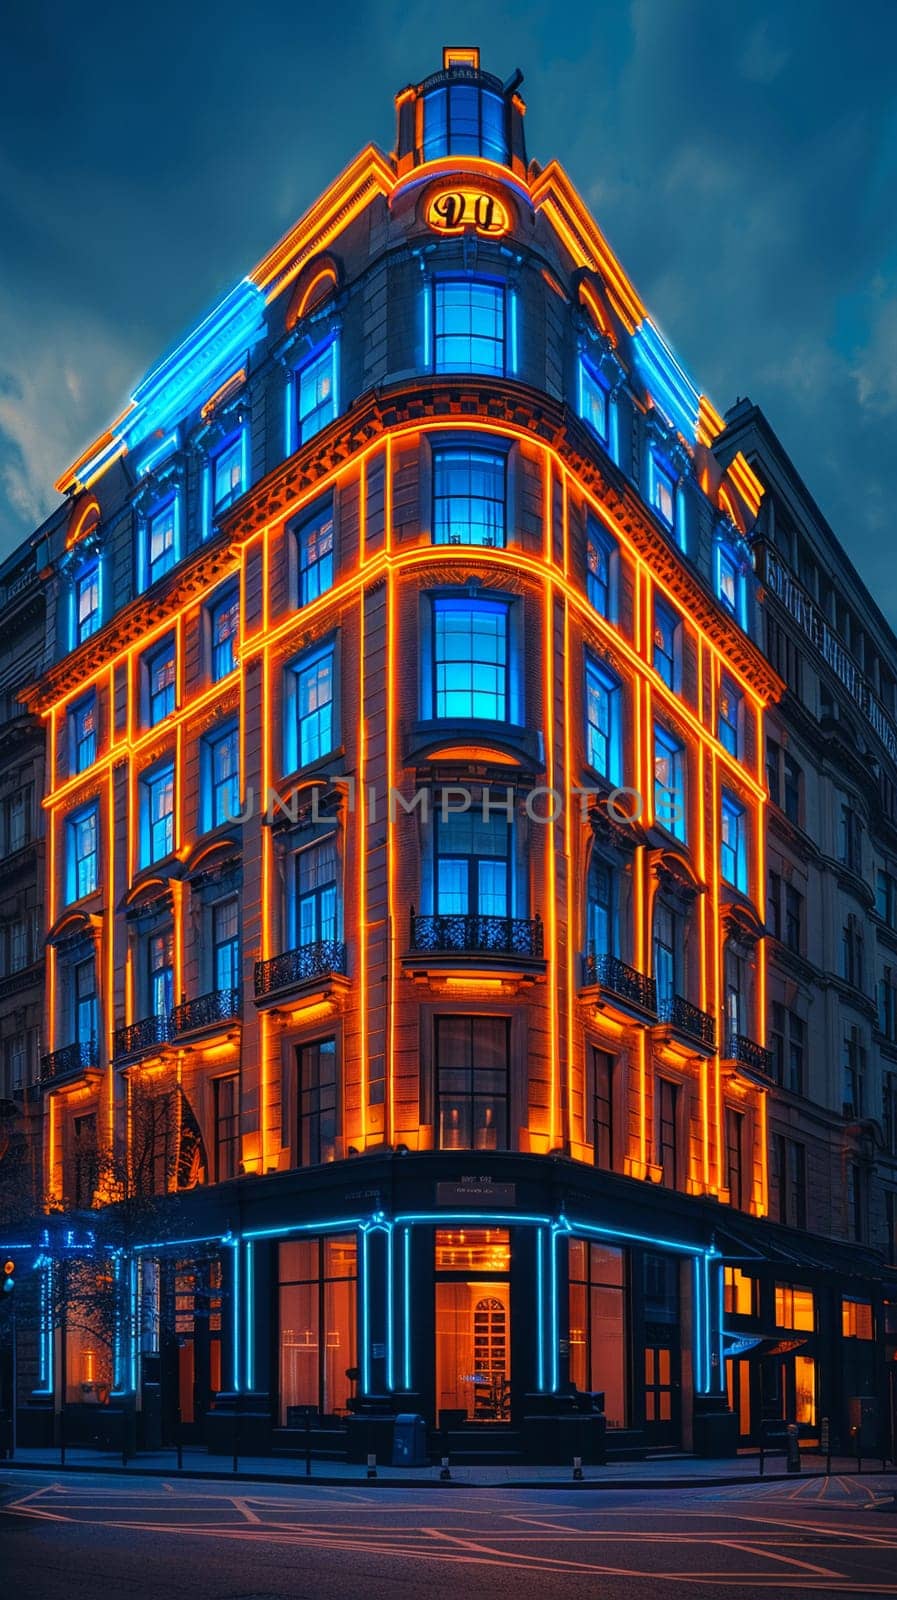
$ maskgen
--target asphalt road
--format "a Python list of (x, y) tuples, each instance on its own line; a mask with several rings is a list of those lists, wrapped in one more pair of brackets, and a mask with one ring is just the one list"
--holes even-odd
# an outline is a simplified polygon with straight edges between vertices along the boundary
[(0, 1466), (0, 1594), (19, 1600), (324, 1600), (410, 1600), (414, 1597), (564, 1600), (625, 1600), (771, 1596), (794, 1590), (802, 1595), (897, 1595), (897, 1516), (893, 1480), (838, 1478), (665, 1492), (277, 1487), (197, 1482), (73, 1475), (62, 1480), (48, 1473), (6, 1472)]

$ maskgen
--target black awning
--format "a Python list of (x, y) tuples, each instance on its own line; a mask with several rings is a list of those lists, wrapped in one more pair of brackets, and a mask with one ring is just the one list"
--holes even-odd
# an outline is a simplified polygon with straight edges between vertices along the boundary
[(807, 1341), (802, 1337), (783, 1336), (779, 1334), (759, 1334), (745, 1333), (723, 1330), (724, 1345), (723, 1354), (724, 1358), (742, 1357), (752, 1357), (761, 1358), (787, 1354), (804, 1346)]
[(724, 1225), (715, 1230), (714, 1239), (725, 1264), (749, 1266), (753, 1263), (816, 1272), (835, 1273), (845, 1277), (873, 1279), (879, 1282), (891, 1276), (880, 1259), (860, 1247), (791, 1230), (764, 1220), (740, 1222), (727, 1217)]

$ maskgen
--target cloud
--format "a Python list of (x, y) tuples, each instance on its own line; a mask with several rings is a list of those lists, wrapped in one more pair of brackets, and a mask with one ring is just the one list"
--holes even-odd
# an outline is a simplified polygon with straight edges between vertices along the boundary
[(762, 20), (752, 30), (740, 54), (739, 67), (741, 74), (750, 82), (765, 85), (771, 84), (779, 75), (788, 63), (790, 52), (781, 46), (777, 46), (771, 36), (770, 25), (767, 20)]

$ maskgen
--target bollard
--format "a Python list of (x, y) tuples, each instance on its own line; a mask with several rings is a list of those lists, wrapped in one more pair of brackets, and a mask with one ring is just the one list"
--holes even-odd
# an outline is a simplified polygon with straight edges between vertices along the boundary
[(176, 1448), (177, 1450), (177, 1467), (179, 1472), (183, 1470), (183, 1448), (182, 1441), (178, 1439)]
[(582, 1459), (578, 1456), (573, 1456), (573, 1471), (572, 1475), (574, 1481), (583, 1481)]
[(862, 1473), (862, 1462), (861, 1453), (862, 1447), (861, 1430), (859, 1425), (855, 1424), (850, 1427), (850, 1435), (857, 1460), (857, 1474)]
[(378, 1475), (377, 1468), (377, 1458), (375, 1453), (368, 1453), (367, 1458), (367, 1471), (366, 1473), (367, 1479), (377, 1479)]
[(787, 1472), (792, 1473), (801, 1473), (801, 1460), (798, 1429), (796, 1424), (788, 1424), (787, 1433)]
[(443, 1455), (441, 1459), (441, 1468), (439, 1476), (439, 1481), (446, 1482), (451, 1480), (451, 1475), (448, 1455)]

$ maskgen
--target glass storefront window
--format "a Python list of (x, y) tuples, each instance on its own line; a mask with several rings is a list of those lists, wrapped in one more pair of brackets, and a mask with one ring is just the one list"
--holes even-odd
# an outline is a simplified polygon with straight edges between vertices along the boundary
[(846, 1338), (855, 1338), (865, 1340), (874, 1340), (874, 1323), (871, 1303), (858, 1301), (845, 1297), (842, 1301), (842, 1336)]
[(724, 1269), (724, 1308), (726, 1313), (730, 1315), (756, 1316), (758, 1301), (758, 1280), (749, 1274), (742, 1272), (740, 1268), (728, 1267)]
[(781, 1284), (775, 1284), (775, 1320), (778, 1327), (810, 1331), (815, 1331), (815, 1300), (812, 1290)]
[(622, 1250), (583, 1239), (571, 1239), (569, 1243), (569, 1324), (570, 1378), (578, 1389), (590, 1392), (604, 1391), (608, 1428), (621, 1428), (627, 1425), (629, 1413), (627, 1387), (626, 1356), (627, 1331), (626, 1326), (625, 1257)]
[(354, 1382), (345, 1373), (357, 1366), (356, 1310), (357, 1290), (357, 1256), (355, 1235), (283, 1241), (279, 1248), (280, 1423), (287, 1426), (289, 1407), (315, 1405), (322, 1414), (340, 1414), (346, 1411)]
[(798, 1424), (815, 1425), (816, 1421), (816, 1363), (812, 1357), (797, 1353), (795, 1357), (795, 1420)]
[(437, 1229), (435, 1238), (436, 1296), (436, 1376), (437, 1412), (454, 1411), (468, 1419), (483, 1422), (507, 1422), (510, 1417), (510, 1237), (508, 1229)]
[(505, 1272), (510, 1271), (510, 1237), (508, 1229), (436, 1229), (435, 1266), (437, 1271), (456, 1272), (470, 1271)]

